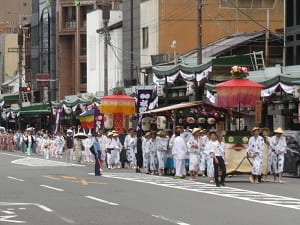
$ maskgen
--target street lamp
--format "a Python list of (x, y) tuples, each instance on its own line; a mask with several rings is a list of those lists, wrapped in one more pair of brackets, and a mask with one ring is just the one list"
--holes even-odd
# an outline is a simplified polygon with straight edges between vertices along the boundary
[(177, 62), (177, 57), (176, 50), (177, 44), (176, 40), (173, 40), (171, 46), (169, 46), (173, 49), (174, 53), (174, 63), (176, 66)]

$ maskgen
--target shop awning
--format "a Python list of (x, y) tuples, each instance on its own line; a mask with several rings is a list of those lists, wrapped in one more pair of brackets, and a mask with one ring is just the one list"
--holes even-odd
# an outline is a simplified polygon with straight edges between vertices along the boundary
[(37, 115), (46, 114), (50, 114), (50, 110), (30, 110), (26, 111), (20, 111), (20, 114), (23, 115)]
[(48, 104), (33, 104), (31, 105), (26, 107), (22, 107), (20, 113), (22, 115), (33, 115), (37, 114), (38, 115), (45, 114), (49, 114), (51, 113), (50, 108)]
[(4, 94), (0, 95), (0, 100), (9, 101), (18, 101), (19, 99), (19, 94), (17, 93), (13, 94)]

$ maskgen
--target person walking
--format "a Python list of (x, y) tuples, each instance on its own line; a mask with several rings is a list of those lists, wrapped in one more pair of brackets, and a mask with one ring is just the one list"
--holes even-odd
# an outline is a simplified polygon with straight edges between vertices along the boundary
[(33, 136), (32, 135), (32, 128), (27, 128), (27, 133), (24, 138), (24, 141), (26, 145), (27, 155), (30, 156), (32, 155), (32, 149), (34, 141), (35, 141)]
[(190, 137), (187, 143), (187, 145), (189, 156), (189, 164), (190, 180), (196, 180), (197, 173), (199, 168), (200, 154), (200, 137), (199, 137), (201, 129), (199, 128), (194, 128), (192, 132), (192, 137)]
[(263, 162), (264, 146), (264, 141), (263, 137), (259, 136), (260, 132), (261, 134), (261, 129), (258, 127), (254, 127), (252, 130), (252, 134), (253, 136), (249, 138), (247, 154), (248, 158), (252, 158), (253, 160), (252, 174), (251, 174), (250, 178), (250, 182), (253, 183), (259, 183), (258, 178), (262, 173)]
[(94, 150), (93, 152), (96, 154), (94, 154), (95, 160), (95, 176), (101, 176), (101, 172), (100, 170), (102, 166), (101, 161), (101, 146), (99, 142), (98, 138), (95, 137), (94, 139), (93, 146), (92, 146)]
[(82, 152), (83, 148), (82, 142), (79, 138), (75, 136), (74, 141), (74, 146), (75, 158), (76, 162), (81, 163), (82, 156)]
[[(217, 187), (224, 186), (225, 186), (226, 167), (225, 166), (225, 144), (223, 141), (223, 136), (219, 133), (217, 133), (217, 146), (214, 152), (211, 152), (211, 153), (213, 157), (214, 170), (214, 174), (215, 182)], [(219, 181), (219, 169), (220, 169), (222, 173), (221, 177), (221, 181)], [(210, 135), (214, 135), (216, 134), (212, 134)], [(213, 140), (213, 137), (212, 138)]]
[(279, 183), (283, 183), (282, 180), (282, 176), (284, 165), (284, 155), (286, 152), (287, 145), (285, 137), (283, 136), (284, 132), (282, 129), (283, 128), (278, 128), (274, 130), (274, 134), (276, 134), (270, 139), (269, 143), (272, 150), (271, 156), (272, 160), (272, 171), (274, 175), (274, 182), (277, 182), (277, 175), (278, 177), (278, 181)]
[(73, 131), (70, 129), (68, 129), (67, 132), (67, 134), (65, 138), (65, 152), (66, 162), (70, 165), (73, 159), (73, 152), (74, 144)]
[(52, 142), (48, 135), (49, 134), (45, 134), (41, 142), (42, 142), (41, 148), (44, 154), (45, 159), (48, 160), (50, 155), (50, 148), (52, 144)]
[(155, 175), (157, 172), (157, 166), (158, 162), (157, 157), (157, 146), (156, 133), (157, 132), (153, 131), (151, 133), (151, 138), (148, 144), (150, 156), (150, 170), (152, 175)]
[(142, 144), (143, 156), (143, 163), (144, 169), (146, 174), (149, 174), (150, 172), (150, 158), (149, 145), (148, 147), (150, 139), (151, 135), (151, 134), (152, 133), (148, 132), (144, 135)]
[(57, 148), (57, 156), (58, 158), (62, 158), (64, 143), (64, 139), (61, 132), (58, 132), (58, 135), (56, 136), (55, 141)]
[[(107, 138), (104, 134), (103, 129), (100, 129), (98, 132), (98, 137), (95, 138), (97, 138), (100, 145), (101, 151), (101, 160), (102, 166), (106, 161), (106, 154), (107, 142)], [(102, 171), (102, 168), (100, 168), (100, 171)]]
[(216, 152), (216, 151), (218, 144), (216, 133), (216, 131), (214, 130), (210, 130), (212, 131), (209, 131), (207, 136), (208, 136), (209, 141), (207, 143), (205, 147), (205, 152), (207, 164), (207, 175), (210, 179), (209, 183), (213, 183), (215, 182), (214, 179), (215, 174), (214, 167), (214, 158), (212, 152)]
[(175, 132), (175, 136), (172, 147), (172, 155), (175, 162), (175, 169), (176, 171), (175, 178), (185, 178), (186, 176), (185, 159), (187, 151), (187, 147), (183, 137), (179, 135), (181, 135), (180, 130), (176, 130)]
[(158, 137), (156, 137), (157, 149), (158, 167), (159, 172), (159, 176), (161, 176), (164, 174), (165, 164), (166, 166), (167, 155), (167, 151), (169, 139), (166, 135), (166, 132), (165, 132), (161, 130), (157, 133)]

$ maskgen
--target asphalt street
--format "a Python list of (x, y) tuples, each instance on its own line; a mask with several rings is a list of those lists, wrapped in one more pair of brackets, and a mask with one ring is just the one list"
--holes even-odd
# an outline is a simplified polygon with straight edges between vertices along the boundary
[(69, 224), (88, 225), (130, 225), (134, 224), (141, 225), (170, 225), (174, 224), (185, 225), (239, 225), (243, 224), (260, 225), (300, 225), (300, 178), (284, 177), (285, 184), (275, 184), (271, 182), (260, 184), (249, 184), (247, 175), (241, 175), (227, 178), (227, 188), (218, 188), (208, 183), (208, 178), (200, 177), (196, 183), (186, 180), (176, 180), (170, 177), (163, 177), (140, 174), (136, 174), (127, 169), (105, 171), (101, 177), (93, 176), (93, 165), (79, 165), (69, 166), (63, 162), (49, 161), (36, 157), (27, 158), (24, 154), (0, 152), (0, 224), (59, 225)]

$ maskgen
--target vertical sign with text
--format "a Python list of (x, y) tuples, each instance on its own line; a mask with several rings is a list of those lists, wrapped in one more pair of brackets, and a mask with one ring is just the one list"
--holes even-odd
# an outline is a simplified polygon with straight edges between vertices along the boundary
[(136, 130), (137, 132), (141, 132), (142, 131), (141, 127), (142, 125), (142, 121), (143, 115), (139, 114), (147, 111), (150, 103), (151, 98), (153, 91), (154, 90), (148, 89), (140, 89), (142, 90), (137, 90), (137, 108), (138, 118), (138, 122)]

